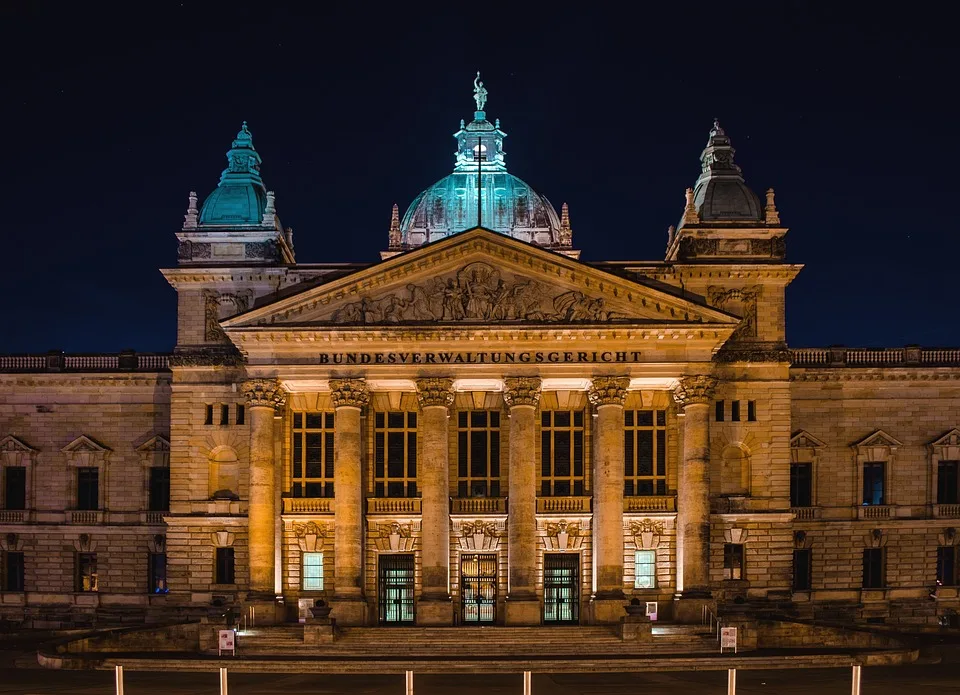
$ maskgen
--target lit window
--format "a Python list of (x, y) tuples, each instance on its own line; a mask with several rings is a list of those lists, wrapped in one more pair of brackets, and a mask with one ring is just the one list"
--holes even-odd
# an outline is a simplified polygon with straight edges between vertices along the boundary
[(635, 554), (635, 580), (634, 587), (640, 589), (651, 589), (656, 588), (656, 551), (652, 550), (637, 550)]
[(376, 412), (375, 417), (374, 454), (374, 480), (376, 497), (417, 497), (417, 412)]
[(729, 544), (724, 544), (724, 579), (736, 580), (740, 580), (744, 578), (744, 546), (741, 544)]
[(318, 498), (334, 496), (334, 432), (335, 414), (331, 412), (298, 412), (293, 414), (293, 438), (291, 452), (292, 460), (291, 464), (292, 496), (298, 498)]
[(79, 592), (98, 592), (97, 553), (77, 553), (76, 558), (76, 590)]
[(305, 552), (303, 555), (302, 574), (303, 582), (303, 590), (308, 591), (322, 591), (324, 587), (323, 584), (323, 553), (319, 552)]

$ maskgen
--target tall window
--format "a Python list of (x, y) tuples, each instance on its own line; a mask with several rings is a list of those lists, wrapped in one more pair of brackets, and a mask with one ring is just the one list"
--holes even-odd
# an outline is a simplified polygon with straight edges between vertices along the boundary
[(715, 402), (715, 418), (716, 422), (723, 422), (725, 418), (725, 403), (722, 399)]
[(736, 422), (740, 422), (740, 400), (731, 401), (731, 421)]
[(584, 444), (583, 411), (543, 411), (541, 420), (542, 454), (541, 479), (541, 496), (584, 495)]
[(417, 497), (417, 414), (413, 412), (377, 412), (375, 416), (375, 445), (374, 457), (375, 497)]
[(220, 404), (220, 425), (229, 425), (229, 404)]
[(165, 553), (150, 553), (148, 557), (148, 592), (152, 594), (163, 594), (168, 593), (167, 576), (167, 565)]
[(808, 507), (812, 506), (812, 474), (813, 464), (809, 463), (797, 463), (791, 464), (790, 479), (790, 485), (791, 507)]
[(334, 432), (335, 414), (331, 412), (306, 412), (293, 414), (292, 471), (292, 496), (313, 498), (334, 496)]
[(149, 476), (149, 511), (169, 511), (170, 486), (170, 472), (168, 467), (164, 466), (155, 466), (150, 468)]
[(3, 469), (4, 477), (4, 508), (14, 510), (22, 510), (26, 508), (26, 468), (22, 466), (8, 466)]
[(937, 548), (936, 578), (938, 585), (947, 586), (954, 586), (958, 585), (957, 560), (957, 546), (943, 546)]
[(236, 418), (235, 422), (237, 425), (241, 425), (245, 424), (245, 406), (242, 404), (238, 404), (236, 407)]
[(960, 461), (939, 461), (938, 465), (937, 494), (937, 504), (957, 504), (960, 500)]
[(216, 547), (215, 570), (215, 584), (235, 584), (235, 555), (233, 547)]
[(306, 591), (320, 591), (324, 589), (323, 552), (305, 552), (302, 556), (302, 588)]
[(11, 551), (7, 551), (3, 553), (3, 579), (2, 590), (9, 592), (24, 592), (24, 553)]
[(885, 585), (884, 548), (870, 548), (863, 551), (863, 569), (862, 588), (869, 589), (883, 588)]
[(748, 406), (747, 409), (747, 420), (753, 422), (757, 420), (756, 409), (756, 401), (747, 401)]
[(812, 550), (808, 548), (806, 549), (795, 549), (793, 552), (793, 589), (797, 591), (809, 591), (812, 587)]
[(643, 589), (651, 589), (656, 588), (656, 551), (652, 550), (637, 550), (635, 553), (635, 577), (634, 588)]
[(76, 591), (81, 592), (98, 592), (97, 553), (85, 553), (81, 552), (76, 554)]
[(459, 411), (458, 416), (458, 497), (500, 497), (500, 411)]
[(885, 505), (885, 463), (881, 462), (867, 462), (863, 464), (863, 505)]
[(666, 413), (662, 410), (625, 410), (624, 415), (624, 492), (625, 496), (666, 495)]
[(734, 544), (728, 543), (724, 545), (724, 579), (739, 580), (744, 578), (744, 546), (741, 544)]
[(77, 498), (76, 509), (81, 510), (95, 510), (99, 509), (99, 469), (95, 467), (81, 467), (77, 469)]

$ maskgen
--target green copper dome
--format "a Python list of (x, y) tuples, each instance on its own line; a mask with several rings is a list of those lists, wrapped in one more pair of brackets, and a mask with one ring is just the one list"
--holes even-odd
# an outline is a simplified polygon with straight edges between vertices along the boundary
[(214, 226), (231, 227), (255, 225), (259, 227), (262, 223), (267, 202), (266, 190), (260, 175), (261, 158), (254, 148), (250, 132), (245, 121), (227, 153), (228, 165), (223, 171), (218, 186), (204, 202), (199, 217), (199, 226)]

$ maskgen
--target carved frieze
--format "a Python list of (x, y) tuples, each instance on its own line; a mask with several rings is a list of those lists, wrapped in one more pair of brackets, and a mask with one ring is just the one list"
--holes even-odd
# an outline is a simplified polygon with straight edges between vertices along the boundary
[(630, 382), (629, 377), (597, 377), (592, 380), (591, 385), (588, 391), (588, 397), (591, 404), (595, 406), (608, 405), (623, 405)]
[(223, 293), (209, 289), (203, 291), (205, 311), (204, 340), (212, 342), (228, 343), (229, 340), (220, 325), (220, 319), (247, 311), (250, 307), (252, 296), (252, 291), (229, 293)]
[(194, 242), (187, 240), (178, 243), (178, 261), (202, 260), (210, 258), (212, 253), (211, 243)]
[(343, 407), (352, 407), (363, 408), (369, 401), (370, 396), (366, 382), (362, 379), (330, 379), (331, 398), (334, 408)]
[(508, 377), (504, 379), (505, 387), (503, 394), (504, 401), (508, 407), (520, 406), (524, 405), (536, 407), (539, 403), (541, 392), (541, 379), (538, 377)]
[(171, 367), (186, 367), (217, 366), (234, 367), (242, 365), (244, 361), (242, 354), (232, 345), (225, 345), (221, 346), (209, 346), (186, 348), (177, 348), (170, 358), (169, 363)]
[(453, 380), (448, 378), (424, 378), (416, 380), (417, 398), (421, 408), (434, 406), (451, 407), (454, 401)]
[(757, 302), (762, 290), (762, 286), (757, 285), (752, 287), (738, 288), (727, 288), (712, 286), (708, 287), (708, 300), (711, 305), (741, 316), (741, 322), (730, 340), (738, 340), (757, 337)]
[(317, 552), (323, 549), (324, 540), (329, 534), (329, 527), (325, 524), (321, 524), (311, 521), (304, 523), (294, 523), (293, 528), (294, 534), (297, 539), (297, 543), (302, 552)]
[(635, 545), (638, 550), (647, 550), (656, 549), (665, 530), (665, 524), (663, 520), (657, 520), (647, 518), (631, 522), (630, 527), (631, 535), (633, 536)]
[(414, 550), (415, 539), (411, 524), (394, 521), (378, 523), (377, 530), (377, 535), (374, 540), (378, 550), (382, 552), (408, 552)]
[(544, 542), (547, 549), (556, 551), (579, 550), (583, 542), (584, 538), (581, 534), (580, 524), (576, 522), (569, 522), (562, 519), (556, 522), (548, 522), (546, 525), (546, 534), (544, 538)]
[(245, 381), (240, 384), (240, 391), (246, 400), (248, 407), (269, 407), (277, 410), (285, 404), (286, 398), (286, 392), (277, 379), (253, 379)]
[(715, 377), (703, 375), (681, 377), (677, 386), (674, 391), (674, 399), (681, 408), (694, 404), (706, 404), (712, 401), (715, 388), (718, 382)]
[(743, 362), (780, 362), (791, 363), (793, 358), (785, 343), (779, 342), (752, 342), (748, 343), (729, 344), (720, 349), (714, 357), (714, 361), (722, 363)]
[(495, 523), (479, 520), (471, 522), (463, 522), (460, 528), (461, 534), (458, 539), (461, 550), (496, 550), (498, 546), (500, 535)]
[(244, 257), (247, 259), (270, 260), (279, 260), (278, 244), (272, 240), (265, 241), (248, 243), (244, 244)]

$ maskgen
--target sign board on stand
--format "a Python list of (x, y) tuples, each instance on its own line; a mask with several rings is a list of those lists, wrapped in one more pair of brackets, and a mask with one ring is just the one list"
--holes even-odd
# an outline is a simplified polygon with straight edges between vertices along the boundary
[(725, 648), (732, 648), (736, 654), (737, 652), (737, 627), (721, 627), (720, 632), (720, 649), (721, 654)]
[(658, 602), (645, 602), (645, 613), (650, 621), (657, 621), (658, 606)]
[(219, 636), (218, 655), (222, 655), (225, 652), (229, 651), (234, 657), (236, 654), (236, 638), (235, 631), (231, 629), (232, 630), (219, 630)]

